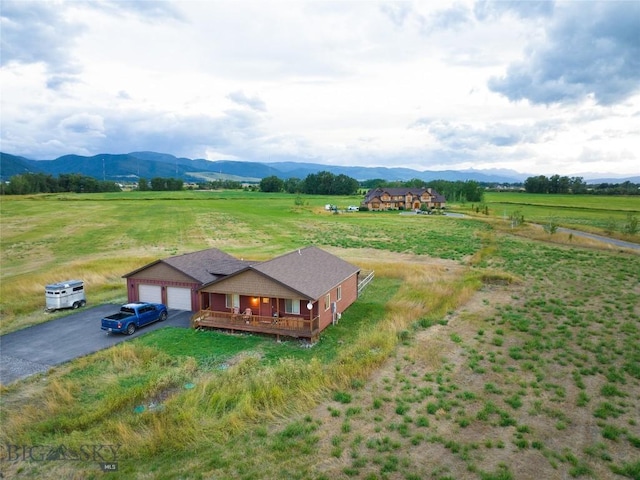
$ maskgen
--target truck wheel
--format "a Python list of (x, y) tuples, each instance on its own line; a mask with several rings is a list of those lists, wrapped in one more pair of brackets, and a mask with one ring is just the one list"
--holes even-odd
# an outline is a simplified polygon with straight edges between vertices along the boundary
[(77, 309), (79, 307), (79, 303), (78, 302), (74, 302), (72, 306), (73, 309)]
[(160, 321), (165, 321), (167, 318), (167, 312), (162, 312), (159, 318)]
[(83, 301), (80, 301), (80, 307), (84, 307), (86, 305), (86, 301), (85, 300), (81, 300)]
[(136, 326), (134, 323), (130, 323), (127, 327), (126, 332), (127, 335), (132, 335), (136, 330)]

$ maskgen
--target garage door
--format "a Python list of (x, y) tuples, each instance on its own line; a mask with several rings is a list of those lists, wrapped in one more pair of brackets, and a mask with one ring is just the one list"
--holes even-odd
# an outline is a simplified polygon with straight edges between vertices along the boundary
[(156, 285), (139, 285), (139, 300), (141, 301), (155, 303), (162, 303), (161, 287)]
[(167, 287), (167, 298), (168, 308), (182, 310), (192, 310), (191, 301), (191, 290), (187, 288)]

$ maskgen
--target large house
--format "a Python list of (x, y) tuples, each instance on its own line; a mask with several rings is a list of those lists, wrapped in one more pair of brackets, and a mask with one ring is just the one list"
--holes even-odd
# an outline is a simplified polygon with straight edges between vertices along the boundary
[(442, 208), (445, 206), (446, 202), (445, 198), (432, 188), (425, 188), (408, 187), (404, 188), (378, 188), (369, 190), (366, 195), (363, 203), (370, 211), (393, 210), (412, 210)]
[(264, 262), (252, 262), (238, 259), (217, 249), (209, 249), (156, 261), (125, 275), (129, 301), (147, 301), (166, 304), (169, 308), (195, 311), (192, 326), (266, 333), (316, 340), (322, 330), (338, 320), (341, 313), (357, 299), (360, 268), (316, 247), (306, 247)]

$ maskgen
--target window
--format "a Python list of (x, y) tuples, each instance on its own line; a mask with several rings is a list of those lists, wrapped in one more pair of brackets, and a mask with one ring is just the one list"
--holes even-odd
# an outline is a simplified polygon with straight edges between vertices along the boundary
[(300, 314), (300, 301), (296, 299), (297, 300), (289, 299), (285, 299), (285, 313), (296, 314)]
[(226, 308), (238, 308), (240, 307), (240, 303), (239, 296), (238, 294), (226, 294), (225, 297), (225, 304)]
[(330, 308), (330, 294), (328, 294), (325, 296), (324, 305), (324, 309), (327, 310)]
[(342, 295), (341, 294), (341, 285), (337, 287), (337, 296), (336, 300), (338, 301), (341, 300)]

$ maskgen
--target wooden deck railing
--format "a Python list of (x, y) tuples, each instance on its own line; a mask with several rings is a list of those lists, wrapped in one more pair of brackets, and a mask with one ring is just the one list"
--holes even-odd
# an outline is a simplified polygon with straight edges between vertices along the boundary
[(192, 316), (191, 321), (192, 328), (198, 328), (203, 327), (224, 329), (234, 331), (244, 331), (271, 334), (279, 338), (280, 335), (298, 338), (307, 338), (315, 340), (319, 334), (319, 316), (312, 319), (305, 319), (301, 317), (295, 317), (289, 316), (277, 317), (254, 315), (235, 314), (223, 311), (201, 310)]

